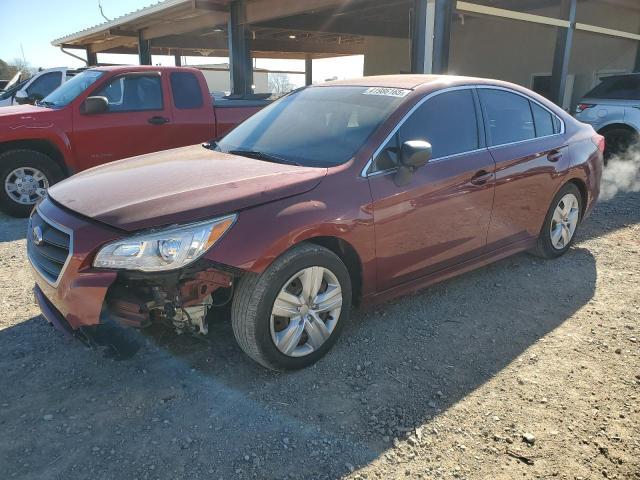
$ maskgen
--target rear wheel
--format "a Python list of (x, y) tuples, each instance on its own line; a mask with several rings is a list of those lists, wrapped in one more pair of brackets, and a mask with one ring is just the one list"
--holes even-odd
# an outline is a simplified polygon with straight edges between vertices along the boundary
[(564, 186), (555, 196), (548, 211), (535, 248), (532, 253), (543, 258), (551, 259), (556, 258), (564, 254), (570, 247), (573, 242), (577, 228), (581, 220), (582, 210), (582, 196), (579, 190), (575, 184), (569, 183)]
[(59, 166), (49, 157), (41, 152), (30, 150), (13, 150), (0, 154), (0, 210), (12, 216), (19, 217), (27, 217), (39, 199), (44, 198), (49, 187), (63, 178), (63, 174)]
[(351, 301), (351, 282), (347, 269), (339, 257), (327, 249), (313, 244), (301, 244), (283, 255), (260, 275), (246, 275), (239, 282), (232, 306), (232, 324), (235, 337), (246, 354), (265, 367), (276, 370), (299, 369), (315, 363), (333, 346), (349, 316)]

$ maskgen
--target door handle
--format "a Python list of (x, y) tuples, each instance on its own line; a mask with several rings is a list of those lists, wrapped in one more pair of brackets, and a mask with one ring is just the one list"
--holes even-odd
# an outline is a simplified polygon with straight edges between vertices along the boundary
[(148, 123), (152, 124), (153, 125), (162, 125), (168, 123), (170, 120), (168, 118), (160, 116), (154, 116), (148, 119)]
[(494, 174), (485, 170), (482, 170), (478, 172), (471, 178), (470, 183), (477, 186), (481, 186), (484, 185), (494, 177)]
[(559, 161), (562, 157), (563, 156), (561, 152), (556, 150), (555, 150), (551, 152), (547, 155), (547, 157), (548, 161), (553, 162), (555, 162)]

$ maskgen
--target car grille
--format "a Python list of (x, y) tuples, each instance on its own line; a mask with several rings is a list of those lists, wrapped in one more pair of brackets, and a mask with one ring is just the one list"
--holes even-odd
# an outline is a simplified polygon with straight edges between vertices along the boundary
[(30, 219), (27, 235), (27, 254), (32, 264), (45, 279), (52, 283), (56, 283), (70, 254), (71, 243), (71, 239), (70, 235), (58, 227), (47, 221), (36, 211)]

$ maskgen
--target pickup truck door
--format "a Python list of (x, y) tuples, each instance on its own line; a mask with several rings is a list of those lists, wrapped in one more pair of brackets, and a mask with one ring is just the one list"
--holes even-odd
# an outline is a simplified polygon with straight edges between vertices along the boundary
[(88, 115), (83, 113), (81, 107), (73, 112), (73, 143), (80, 170), (116, 160), (172, 148), (170, 131), (173, 119), (169, 102), (170, 94), (166, 77), (159, 72), (150, 71), (130, 73), (115, 76), (91, 92), (88, 96), (103, 96), (108, 99), (109, 107), (108, 112)]
[(208, 93), (208, 88), (203, 75), (185, 69), (185, 71), (170, 71), (169, 76), (169, 82), (171, 89), (171, 100), (174, 122), (170, 132), (173, 146), (177, 147), (197, 144), (212, 140), (216, 137), (215, 118), (212, 101)]

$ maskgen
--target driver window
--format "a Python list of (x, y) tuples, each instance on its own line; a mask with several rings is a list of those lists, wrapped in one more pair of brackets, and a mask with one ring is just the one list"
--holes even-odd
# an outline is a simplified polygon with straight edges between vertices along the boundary
[(154, 110), (162, 110), (163, 106), (161, 80), (159, 75), (133, 75), (131, 76), (123, 76), (115, 78), (99, 91), (93, 94), (95, 96), (103, 96), (107, 98), (110, 112), (124, 112)]
[(399, 154), (400, 147), (405, 141), (414, 140), (423, 140), (431, 143), (433, 154), (432, 159), (436, 159), (479, 149), (479, 135), (475, 105), (471, 89), (463, 89), (438, 94), (426, 101), (408, 118), (375, 159), (371, 172), (388, 170), (397, 167), (399, 160)]

